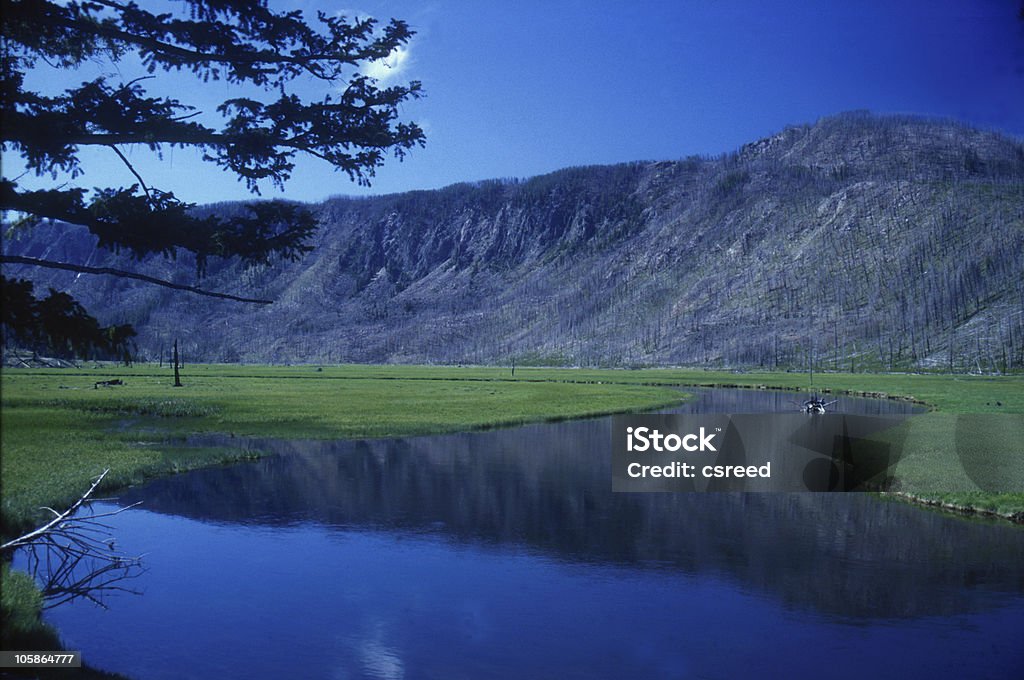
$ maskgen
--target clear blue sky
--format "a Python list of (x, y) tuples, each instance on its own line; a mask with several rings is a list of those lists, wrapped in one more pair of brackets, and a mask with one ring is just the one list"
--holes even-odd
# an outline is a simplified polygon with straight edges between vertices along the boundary
[[(418, 33), (386, 78), (422, 81), (427, 97), (403, 106), (404, 119), (419, 122), (427, 132), (427, 146), (381, 168), (371, 190), (360, 188), (318, 160), (303, 161), (284, 192), (285, 197), (313, 201), (340, 194), (388, 193), (498, 177), (526, 177), (569, 166), (723, 153), (791, 125), (851, 109), (944, 116), (1024, 137), (1024, 23), (1016, 19), (1020, 0), (679, 0), (668, 2), (621, 1), (345, 0), (271, 1), (271, 5), (315, 15), (315, 10), (406, 19)], [(141, 147), (130, 155), (150, 183), (197, 203), (249, 197), (243, 184), (187, 152), (175, 150), (158, 163)], [(129, 184), (135, 181), (106, 149), (89, 154), (82, 186)], [(222, 83), (198, 87), (185, 80), (164, 79), (177, 97), (209, 111), (234, 92)], [(42, 72), (31, 74), (43, 82), (52, 77)], [(264, 197), (281, 195), (268, 185)]]

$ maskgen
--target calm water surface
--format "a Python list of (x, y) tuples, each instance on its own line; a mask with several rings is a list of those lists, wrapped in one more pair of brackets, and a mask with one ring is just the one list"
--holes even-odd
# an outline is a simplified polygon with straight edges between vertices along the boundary
[[(59, 628), (68, 648), (82, 650), (87, 664), (139, 678), (857, 678), (1018, 678), (1024, 675), (1024, 532), (1017, 526), (964, 520), (862, 494), (612, 494), (608, 418), (469, 434), (368, 441), (252, 441), (247, 445), (280, 453), (255, 462), (180, 475), (125, 492), (118, 503), (144, 502), (144, 507), (115, 517), (119, 545), (128, 553), (145, 555), (146, 572), (131, 584), (145, 594), (110, 597), (107, 611), (81, 601), (53, 609), (47, 618)], [(729, 413), (792, 410), (792, 395), (768, 392), (707, 391), (689, 411)], [(844, 399), (838, 406), (848, 412), (883, 415), (907, 410), (906, 404)]]

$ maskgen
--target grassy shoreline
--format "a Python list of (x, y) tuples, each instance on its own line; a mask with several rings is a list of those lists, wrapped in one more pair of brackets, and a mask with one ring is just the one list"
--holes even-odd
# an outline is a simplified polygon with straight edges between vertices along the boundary
[[(183, 446), (185, 435), (196, 432), (291, 438), (358, 438), (428, 434), (651, 409), (677, 402), (686, 386), (709, 386), (807, 390), (805, 373), (737, 372), (672, 369), (621, 370), (470, 367), (394, 366), (272, 366), (196, 365), (185, 368), (185, 387), (174, 389), (168, 368), (95, 365), (80, 369), (7, 369), (0, 374), (3, 418), (2, 509), (4, 531), (31, 524), (35, 507), (68, 502), (106, 467), (112, 467), (108, 489), (140, 482), (147, 477), (252, 457), (259, 452), (196, 449)], [(950, 419), (963, 414), (1024, 415), (1024, 377), (828, 373), (816, 376), (815, 389), (826, 393), (909, 399), (928, 405), (932, 412), (915, 420), (918, 438), (911, 441), (934, 471), (958, 464), (940, 449), (949, 443)], [(956, 489), (909, 466), (907, 494), (949, 504)], [(1006, 508), (981, 507), (1008, 515), (1024, 511), (1024, 500), (1012, 501)], [(98, 380), (122, 379), (124, 386), (93, 388)], [(927, 430), (943, 433), (928, 441)]]
[[(30, 525), (39, 517), (37, 507), (70, 502), (106, 467), (112, 468), (105, 491), (141, 482), (149, 477), (256, 457), (260, 452), (231, 449), (198, 449), (184, 446), (184, 436), (197, 432), (289, 438), (359, 438), (421, 435), (653, 409), (679, 402), (686, 386), (704, 386), (807, 390), (807, 375), (798, 373), (713, 371), (686, 369), (586, 369), (402, 366), (389, 365), (291, 366), (196, 365), (185, 368), (183, 388), (174, 388), (169, 369), (152, 366), (93, 365), (82, 369), (5, 369), (0, 376), (2, 403), (2, 528), (5, 535)], [(929, 406), (930, 413), (916, 418), (909, 442), (913, 452), (902, 472), (909, 485), (900, 489), (904, 497), (966, 511), (975, 510), (1019, 520), (1024, 516), (1024, 493), (994, 500), (975, 488), (962, 475), (946, 478), (959, 464), (949, 447), (957, 416), (969, 414), (1016, 418), (1024, 413), (1024, 376), (991, 376), (827, 373), (815, 376), (816, 392), (912, 400)], [(122, 379), (124, 386), (94, 388), (96, 381)], [(1013, 448), (1015, 440), (996, 443)]]
[[(498, 372), (412, 367), (410, 376), (373, 367), (274, 367), (190, 366), (183, 378), (186, 387), (176, 389), (169, 374), (154, 367), (105, 367), (83, 370), (56, 369), (3, 371), (2, 380), (2, 511), (5, 534), (32, 524), (39, 518), (38, 507), (71, 502), (103, 469), (112, 468), (103, 489), (108, 491), (158, 475), (257, 456), (258, 452), (233, 449), (196, 449), (184, 445), (187, 434), (203, 432), (286, 438), (361, 438), (416, 435), (507, 426), (527, 422), (585, 417), (616, 412), (649, 410), (676, 403), (684, 396), (675, 388), (591, 381), (578, 383), (557, 379), (539, 379), (536, 373), (525, 379), (498, 382)], [(122, 379), (123, 386), (94, 388), (96, 381)]]
[[(428, 434), (653, 409), (670, 405), (682, 397), (678, 390), (692, 385), (807, 390), (805, 374), (654, 369), (638, 371), (475, 367), (380, 366), (296, 367), (201, 365), (185, 368), (184, 387), (174, 388), (169, 370), (153, 367), (94, 366), (81, 369), (15, 369), (2, 372), (2, 510), (4, 531), (32, 523), (34, 508), (70, 501), (105, 467), (113, 468), (106, 491), (160, 474), (251, 458), (260, 454), (242, 449), (202, 450), (185, 448), (184, 437), (193, 432), (219, 432), (232, 435), (316, 438), (356, 438)], [(1024, 376), (997, 377), (893, 374), (818, 374), (814, 389), (827, 393), (910, 399), (927, 404), (932, 412), (917, 419), (915, 448), (933, 458), (926, 467), (941, 469), (957, 463), (939, 452), (948, 441), (951, 419), (966, 414), (1012, 416), (1024, 414)], [(910, 468), (911, 487), (900, 491), (931, 501), (954, 502), (950, 494), (967, 488), (962, 478), (951, 488)], [(124, 386), (94, 388), (96, 381), (122, 379)], [(1005, 508), (1007, 516), (1024, 510), (1024, 499)], [(929, 441), (927, 430), (943, 432)]]

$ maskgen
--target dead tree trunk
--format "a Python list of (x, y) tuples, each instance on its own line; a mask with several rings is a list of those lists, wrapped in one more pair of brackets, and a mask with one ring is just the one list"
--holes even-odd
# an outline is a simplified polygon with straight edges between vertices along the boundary
[(174, 386), (179, 387), (183, 386), (180, 380), (179, 365), (178, 342), (176, 338), (173, 347), (174, 378), (175, 378)]

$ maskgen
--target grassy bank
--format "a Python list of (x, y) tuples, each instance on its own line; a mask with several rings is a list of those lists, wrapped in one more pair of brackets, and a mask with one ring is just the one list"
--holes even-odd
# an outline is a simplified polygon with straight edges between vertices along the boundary
[[(237, 435), (320, 438), (399, 436), (500, 426), (536, 420), (570, 418), (620, 411), (651, 409), (680, 400), (679, 386), (706, 385), (807, 389), (806, 374), (658, 369), (644, 370), (605, 370), (415, 366), (267, 366), (199, 365), (186, 367), (183, 387), (174, 389), (170, 370), (153, 366), (120, 367), (107, 365), (79, 369), (5, 370), (2, 375), (2, 500), (5, 533), (37, 522), (39, 506), (66, 503), (87, 487), (90, 479), (109, 466), (109, 488), (140, 482), (147, 477), (259, 454), (238, 449), (199, 449), (183, 446), (186, 433), (219, 432)], [(931, 406), (932, 412), (915, 418), (897, 434), (904, 452), (896, 471), (900, 490), (908, 495), (1006, 514), (1024, 512), (1024, 494), (988, 494), (967, 475), (952, 443), (972, 427), (980, 430), (968, 438), (1022, 460), (1019, 427), (1024, 419), (1024, 377), (923, 375), (821, 374), (815, 376), (815, 390), (916, 399)], [(1024, 471), (1011, 466), (1005, 488), (1024, 489)], [(122, 386), (94, 388), (96, 381), (122, 379)], [(998, 419), (986, 427), (984, 418)]]
[[(679, 390), (604, 379), (577, 383), (539, 371), (517, 372), (513, 382), (510, 372), (486, 369), (362, 367), (292, 367), (193, 366), (183, 376), (184, 387), (174, 388), (169, 372), (152, 367), (105, 367), (93, 369), (7, 370), (2, 374), (2, 500), (5, 532), (30, 525), (40, 519), (39, 506), (67, 504), (87, 487), (90, 479), (109, 467), (107, 489), (142, 481), (145, 477), (257, 455), (240, 449), (199, 449), (183, 446), (186, 433), (217, 432), (246, 436), (325, 438), (400, 436), (494, 427), (538, 420), (572, 418), (621, 411), (652, 409), (681, 400)], [(122, 379), (122, 386), (94, 388), (96, 381)]]

